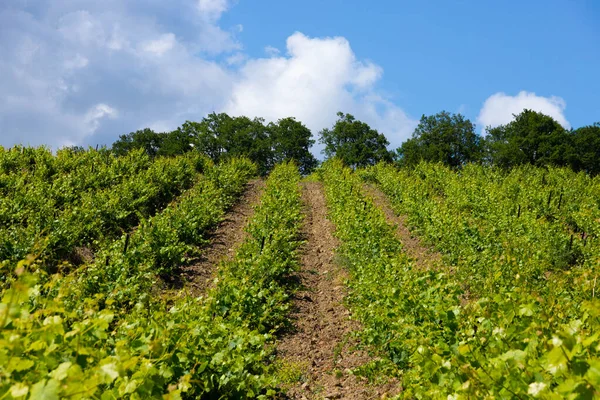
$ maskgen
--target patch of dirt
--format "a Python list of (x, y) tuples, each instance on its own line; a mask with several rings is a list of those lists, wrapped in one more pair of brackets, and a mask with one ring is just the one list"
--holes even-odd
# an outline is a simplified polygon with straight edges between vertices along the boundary
[(67, 257), (68, 262), (75, 266), (80, 266), (84, 264), (92, 262), (94, 258), (94, 253), (91, 248), (84, 246), (79, 246), (74, 248)]
[(368, 385), (365, 379), (356, 377), (350, 373), (350, 369), (360, 366), (372, 360), (365, 352), (354, 349), (357, 343), (349, 334), (360, 329), (360, 324), (350, 319), (350, 313), (342, 303), (347, 291), (345, 283), (348, 278), (347, 272), (336, 261), (335, 251), (338, 244), (337, 239), (333, 236), (334, 226), (327, 218), (327, 211), (322, 184), (318, 182), (306, 182), (303, 186), (303, 198), (306, 216), (303, 231), (306, 242), (302, 248), (301, 269), (298, 274), (301, 288), (295, 295), (291, 319), (295, 329), (282, 335), (277, 345), (277, 352), (283, 364), (301, 370), (302, 378), (291, 387), (285, 387), (288, 399), (367, 399), (378, 398), (394, 389), (391, 385), (385, 387)]
[(396, 215), (387, 196), (376, 187), (366, 183), (363, 187), (365, 193), (384, 214), (388, 222), (396, 227), (396, 235), (403, 245), (403, 249), (409, 257), (415, 261), (416, 265), (426, 269), (440, 269), (444, 265), (441, 254), (431, 247), (426, 245), (417, 237), (411, 233), (407, 226), (406, 217)]
[(249, 181), (242, 196), (230, 211), (226, 213), (225, 218), (212, 233), (207, 236), (209, 243), (201, 249), (201, 256), (189, 265), (182, 267), (180, 278), (185, 284), (187, 290), (193, 296), (198, 296), (204, 293), (212, 285), (218, 265), (223, 260), (231, 259), (234, 255), (237, 248), (243, 241), (247, 234), (244, 228), (254, 213), (254, 206), (258, 204), (265, 185), (264, 181), (259, 178)]

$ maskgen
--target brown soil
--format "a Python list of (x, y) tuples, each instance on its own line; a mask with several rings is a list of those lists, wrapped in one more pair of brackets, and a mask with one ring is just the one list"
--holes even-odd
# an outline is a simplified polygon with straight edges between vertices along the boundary
[(376, 187), (372, 185), (366, 184), (363, 187), (366, 195), (373, 200), (374, 204), (383, 212), (388, 222), (396, 227), (396, 235), (403, 245), (403, 249), (409, 257), (415, 261), (416, 265), (426, 269), (438, 269), (442, 267), (443, 263), (441, 254), (431, 247), (426, 245), (417, 237), (411, 233), (407, 226), (406, 217), (396, 215), (387, 196)]
[(67, 257), (68, 262), (75, 266), (79, 266), (88, 263), (92, 262), (94, 259), (94, 252), (89, 247), (83, 246), (78, 246), (80, 247), (75, 247)]
[(224, 219), (208, 237), (209, 242), (202, 250), (202, 255), (190, 265), (183, 267), (180, 279), (185, 282), (189, 293), (194, 296), (198, 296), (206, 292), (207, 288), (211, 286), (214, 280), (217, 267), (221, 261), (231, 259), (234, 255), (237, 248), (243, 241), (247, 234), (244, 228), (254, 213), (254, 207), (259, 201), (265, 185), (263, 180), (259, 179), (249, 181), (242, 196), (230, 211), (226, 214)]
[(303, 196), (306, 218), (303, 229), (306, 242), (302, 249), (301, 266), (298, 276), (301, 286), (294, 299), (294, 311), (291, 316), (295, 330), (282, 335), (276, 348), (285, 369), (301, 370), (302, 376), (299, 382), (293, 383), (291, 387), (285, 387), (288, 398), (295, 399), (367, 399), (378, 398), (391, 391), (392, 386), (385, 387), (369, 385), (366, 381), (351, 374), (351, 369), (363, 365), (372, 359), (365, 352), (356, 350), (357, 340), (350, 334), (360, 329), (360, 324), (350, 319), (350, 313), (342, 303), (347, 292), (345, 284), (348, 277), (346, 272), (335, 260), (335, 252), (338, 242), (333, 235), (334, 225), (326, 218), (327, 210), (322, 185), (318, 182), (306, 182), (303, 187)]

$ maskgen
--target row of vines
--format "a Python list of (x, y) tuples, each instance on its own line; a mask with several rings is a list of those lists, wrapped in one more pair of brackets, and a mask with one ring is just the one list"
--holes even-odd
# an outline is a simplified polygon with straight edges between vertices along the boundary
[[(600, 268), (600, 242), (599, 181), (567, 170), (523, 168), (508, 173), (480, 166), (469, 166), (458, 172), (437, 165), (423, 164), (414, 170), (397, 170), (391, 166), (381, 165), (354, 173), (333, 161), (322, 168), (331, 215), (343, 244), (340, 250), (351, 271), (349, 305), (366, 328), (360, 333), (379, 357), (358, 372), (394, 375), (402, 379), (404, 398), (594, 398), (600, 389), (600, 302), (596, 295), (596, 278)], [(406, 215), (413, 229), (443, 254), (447, 267), (422, 268), (407, 257), (384, 216), (361, 191), (364, 180), (376, 183), (388, 196), (398, 214)]]
[(108, 153), (91, 151), (80, 153), (64, 150), (54, 156), (44, 148), (24, 148), (22, 153), (14, 149), (0, 152), (0, 257), (3, 265), (17, 262), (29, 254), (36, 254), (43, 260), (46, 271), (55, 272), (65, 260), (75, 264), (80, 262), (76, 249), (86, 247), (92, 250), (102, 242), (110, 241), (159, 211), (184, 191), (193, 185), (198, 174), (211, 164), (205, 157), (192, 153), (184, 157), (152, 160), (142, 152), (136, 152), (123, 157), (116, 157)]
[[(78, 152), (66, 149), (53, 154), (44, 148), (0, 149), (0, 399), (231, 398), (277, 397), (281, 389), (274, 348), (277, 334), (289, 327), (290, 294), (296, 289), (289, 276), (297, 270), (302, 220), (299, 172), (295, 163), (283, 163), (274, 168), (235, 256), (219, 264), (213, 284), (199, 298), (182, 291), (166, 290), (185, 264), (200, 256), (211, 229), (219, 223), (256, 173), (256, 166), (246, 159), (233, 159), (217, 165), (195, 151), (179, 157), (151, 159), (139, 151), (118, 158), (106, 150)], [(330, 217), (340, 240), (339, 259), (349, 270), (347, 305), (363, 327), (357, 334), (373, 358), (353, 373), (377, 379), (393, 376), (402, 382), (401, 398), (438, 399), (503, 398), (590, 399), (600, 395), (600, 303), (596, 278), (600, 270), (600, 180), (564, 169), (521, 167), (508, 172), (471, 164), (458, 171), (426, 163), (409, 170), (382, 164), (354, 172), (335, 159), (325, 162), (316, 173), (323, 183)], [(411, 260), (384, 214), (364, 192), (364, 184), (374, 184), (386, 194), (397, 214), (404, 215), (412, 231), (442, 254), (444, 263), (427, 266)]]
[[(273, 171), (257, 211), (247, 230), (249, 235), (232, 260), (221, 265), (213, 288), (197, 299), (184, 293), (163, 292), (164, 278), (177, 275), (179, 267), (200, 253), (208, 231), (218, 223), (243, 190), (247, 181), (257, 172), (254, 164), (240, 158), (215, 166), (200, 155), (190, 154), (178, 158), (149, 160), (142, 153), (118, 158), (103, 151), (75, 153), (65, 150), (53, 155), (43, 149), (24, 148), (0, 153), (2, 279), (0, 309), (0, 398), (47, 399), (70, 398), (112, 398), (252, 397), (273, 394), (276, 387), (270, 348), (274, 333), (284, 325), (288, 293), (285, 277), (295, 266), (298, 231), (301, 220), (297, 168), (292, 164), (281, 165)], [(74, 261), (72, 256), (83, 247), (89, 255)]]

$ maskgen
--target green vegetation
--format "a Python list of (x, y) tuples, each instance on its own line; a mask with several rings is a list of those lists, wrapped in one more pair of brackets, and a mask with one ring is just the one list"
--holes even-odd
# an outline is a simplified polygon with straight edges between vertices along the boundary
[(600, 125), (596, 124), (569, 131), (564, 128), (551, 117), (531, 110), (524, 110), (508, 124), (486, 128), (486, 135), (482, 137), (475, 133), (475, 126), (461, 114), (451, 114), (444, 111), (432, 116), (423, 116), (411, 139), (404, 142), (396, 151), (396, 160), (400, 166), (413, 168), (421, 162), (439, 162), (454, 168), (459, 168), (469, 163), (479, 163), (496, 166), (506, 169), (527, 164), (538, 166), (568, 166), (577, 171), (584, 171), (595, 176), (600, 171), (597, 160), (600, 159)]
[[(137, 227), (116, 238), (107, 236), (98, 241), (92, 258), (76, 268), (49, 275), (43, 259), (30, 256), (17, 263), (6, 260), (4, 270), (15, 272), (6, 275), (0, 303), (0, 395), (4, 398), (133, 398), (260, 397), (275, 393), (276, 380), (270, 347), (274, 333), (286, 323), (288, 288), (285, 278), (296, 266), (299, 227), (302, 220), (300, 209), (299, 175), (296, 165), (289, 163), (275, 167), (267, 182), (265, 192), (248, 229), (249, 235), (233, 260), (222, 265), (214, 287), (199, 299), (180, 294), (172, 298), (160, 293), (161, 276), (174, 276), (187, 257), (198, 253), (200, 245), (206, 242), (205, 233), (221, 219), (257, 168), (245, 159), (232, 159), (217, 166), (205, 165), (204, 174), (194, 177), (193, 186), (153, 216), (141, 216)], [(190, 159), (186, 156), (171, 159), (170, 164)], [(148, 168), (163, 164), (158, 158)]]
[(386, 147), (389, 143), (385, 136), (373, 129), (367, 124), (356, 119), (351, 115), (340, 112), (337, 114), (338, 118), (332, 129), (323, 129), (320, 133), (320, 143), (325, 145), (324, 153), (327, 158), (336, 157), (341, 160), (347, 165), (353, 167), (362, 167), (375, 164), (381, 161), (391, 161), (392, 157)]
[(267, 174), (276, 164), (291, 160), (296, 161), (302, 173), (307, 174), (317, 165), (317, 161), (308, 149), (315, 143), (311, 138), (311, 131), (293, 118), (287, 118), (265, 125), (264, 120), (259, 118), (252, 119), (245, 117), (232, 117), (224, 113), (218, 114), (213, 113), (204, 118), (201, 122), (186, 121), (182, 126), (172, 132), (156, 133), (149, 129), (144, 129), (121, 136), (112, 146), (112, 151), (119, 156), (136, 149), (143, 149), (148, 156), (175, 156), (195, 150), (206, 155), (216, 163), (235, 157), (247, 157), (256, 164), (261, 175)]
[(576, 171), (583, 171), (589, 174), (594, 175), (600, 174), (600, 122), (576, 129), (573, 133), (574, 156), (570, 160), (571, 167)]
[(489, 153), (490, 163), (505, 168), (526, 164), (538, 166), (564, 166), (569, 164), (570, 158), (574, 157), (570, 135), (561, 125), (552, 118), (543, 114), (529, 110), (523, 110), (512, 122), (488, 130), (486, 140)]
[[(479, 163), (507, 169), (524, 164), (539, 166), (564, 166), (593, 175), (600, 173), (600, 123), (568, 131), (551, 117), (531, 110), (524, 110), (508, 124), (485, 128), (485, 135), (477, 134), (475, 125), (461, 114), (454, 114), (444, 111), (429, 116), (423, 115), (412, 136), (393, 152), (388, 151), (389, 142), (384, 135), (352, 115), (338, 112), (338, 118), (332, 128), (325, 128), (319, 132), (319, 142), (325, 146), (322, 152), (328, 158), (337, 157), (353, 169), (395, 159), (398, 165), (413, 168), (421, 162), (439, 162), (454, 168), (460, 168), (469, 163)], [(173, 132), (157, 133), (147, 128), (121, 136), (112, 146), (111, 151), (119, 156), (140, 148), (150, 157), (180, 155), (194, 150), (204, 154), (217, 163), (232, 157), (247, 157), (256, 164), (261, 175), (265, 175), (278, 163), (294, 159), (303, 175), (307, 175), (319, 164), (309, 150), (315, 142), (309, 129), (294, 118), (285, 118), (266, 124), (262, 118), (232, 117), (224, 113), (218, 114), (212, 113), (199, 122), (187, 121)], [(71, 148), (73, 152), (82, 152), (82, 148)]]
[(432, 116), (422, 116), (419, 124), (413, 133), (412, 138), (404, 142), (401, 147), (397, 149), (397, 158), (400, 165), (405, 166), (414, 166), (422, 161), (439, 162), (452, 167), (460, 167), (468, 163), (481, 161), (483, 157), (483, 143), (481, 139), (475, 132), (475, 126), (470, 121), (459, 114), (452, 114), (444, 111)]
[(445, 270), (425, 270), (416, 268), (405, 258), (380, 214), (367, 202), (361, 208), (358, 181), (338, 166), (324, 177), (331, 188), (332, 214), (338, 222), (348, 256), (360, 271), (356, 292), (352, 300), (366, 326), (365, 335), (402, 373), (406, 397), (437, 398), (524, 398), (531, 396), (542, 398), (593, 398), (600, 388), (600, 301), (596, 297), (596, 281), (600, 267), (600, 209), (600, 180), (563, 169), (518, 168), (507, 173), (487, 167), (470, 165), (458, 173), (439, 165), (421, 164), (411, 171), (381, 165), (361, 172), (363, 178), (377, 182), (391, 200), (397, 212), (406, 215), (411, 226), (445, 255), (449, 267)]
[(23, 149), (21, 167), (17, 167), (15, 159), (22, 156), (18, 148), (0, 152), (1, 164), (12, 167), (2, 175), (3, 184), (0, 202), (0, 258), (4, 264), (8, 262), (15, 263), (30, 254), (37, 254), (48, 272), (54, 272), (61, 260), (69, 260), (76, 264), (80, 262), (74, 253), (76, 247), (86, 247), (94, 251), (100, 241), (112, 240), (116, 236), (131, 229), (144, 219), (159, 211), (183, 191), (192, 185), (198, 172), (204, 169), (210, 161), (198, 153), (192, 153), (176, 158), (161, 158), (153, 162), (141, 152), (134, 152), (124, 157), (116, 157), (107, 151), (74, 153), (70, 150), (60, 150), (54, 158), (47, 149)]
[[(46, 148), (0, 149), (0, 398), (103, 398), (269, 398), (300, 378), (302, 363), (277, 360), (273, 349), (279, 332), (289, 327), (290, 293), (296, 288), (289, 278), (297, 269), (302, 216), (299, 181), (318, 164), (308, 150), (314, 142), (309, 129), (291, 117), (267, 124), (261, 119), (212, 114), (199, 123), (187, 122), (174, 132), (158, 134), (146, 129), (124, 136), (110, 149), (63, 148), (54, 154)], [(474, 125), (464, 117), (444, 112), (422, 119), (412, 138), (399, 149), (394, 164), (384, 136), (350, 115), (341, 113), (333, 128), (322, 130), (320, 140), (329, 158), (310, 179), (322, 179), (331, 220), (340, 240), (339, 259), (349, 270), (347, 305), (363, 328), (355, 334), (374, 359), (353, 372), (374, 379), (398, 378), (402, 383), (401, 398), (440, 399), (500, 398), (589, 399), (600, 394), (600, 301), (596, 296), (600, 260), (600, 179), (598, 165), (600, 124), (567, 131), (548, 116), (526, 110), (505, 126), (489, 129), (485, 140), (476, 135)], [(199, 298), (171, 288), (179, 280), (182, 267), (201, 255), (210, 231), (222, 220), (255, 174), (268, 174), (265, 191), (234, 257), (219, 264), (213, 284)], [(363, 192), (365, 181), (376, 185), (388, 196), (396, 214), (404, 215), (412, 231), (442, 254), (444, 265), (430, 266), (410, 260), (383, 213)]]

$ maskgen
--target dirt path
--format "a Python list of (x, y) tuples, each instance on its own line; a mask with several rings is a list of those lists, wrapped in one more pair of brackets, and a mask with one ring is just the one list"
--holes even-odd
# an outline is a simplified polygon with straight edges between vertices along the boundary
[(254, 207), (259, 201), (265, 185), (263, 180), (259, 179), (249, 181), (242, 196), (230, 211), (226, 212), (225, 219), (219, 225), (207, 238), (211, 241), (202, 251), (202, 256), (192, 264), (187, 266), (182, 269), (181, 277), (190, 293), (195, 296), (202, 294), (212, 283), (217, 266), (221, 261), (233, 257), (237, 248), (242, 242), (246, 236), (245, 227), (254, 212)]
[(431, 269), (440, 269), (443, 264), (441, 254), (434, 249), (426, 245), (417, 237), (411, 233), (407, 226), (405, 217), (396, 215), (387, 196), (376, 187), (366, 183), (363, 187), (366, 195), (373, 200), (374, 204), (384, 213), (388, 223), (396, 226), (396, 235), (403, 245), (403, 249), (409, 257), (415, 260), (416, 264), (424, 268)]
[(351, 349), (356, 344), (355, 339), (348, 338), (350, 333), (361, 328), (358, 322), (350, 320), (350, 314), (343, 304), (343, 299), (346, 294), (347, 273), (335, 260), (335, 252), (338, 242), (333, 236), (334, 226), (326, 217), (327, 213), (326, 205), (321, 182), (306, 182), (303, 187), (303, 200), (305, 204), (306, 219), (304, 226), (304, 234), (306, 242), (302, 249), (301, 270), (298, 275), (302, 288), (296, 295), (294, 301), (295, 310), (291, 316), (296, 331), (284, 334), (278, 343), (277, 350), (284, 364), (302, 371), (302, 379), (287, 390), (290, 399), (367, 399), (378, 398), (388, 390), (384, 388), (370, 386), (364, 381), (348, 373), (350, 369), (361, 365), (371, 360), (366, 353)]

